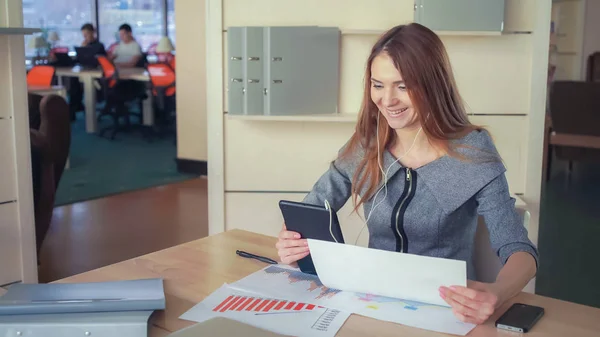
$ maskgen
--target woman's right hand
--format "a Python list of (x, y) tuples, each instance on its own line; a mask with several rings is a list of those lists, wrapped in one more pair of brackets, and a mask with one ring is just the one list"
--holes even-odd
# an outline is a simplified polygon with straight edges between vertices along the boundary
[(287, 264), (291, 264), (303, 258), (309, 254), (309, 249), (308, 244), (306, 239), (300, 239), (300, 234), (292, 231), (288, 231), (285, 224), (279, 234), (278, 241), (276, 244), (277, 251), (282, 263)]

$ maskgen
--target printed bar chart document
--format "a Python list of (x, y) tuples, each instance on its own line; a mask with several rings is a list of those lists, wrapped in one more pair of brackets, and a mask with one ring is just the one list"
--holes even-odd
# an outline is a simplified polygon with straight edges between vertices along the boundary
[(430, 257), (404, 253), (400, 253), (318, 240), (308, 239), (309, 249), (320, 281), (329, 288), (334, 288), (346, 291), (359, 292), (395, 298), (399, 298), (442, 306), (449, 306), (439, 295), (439, 286), (466, 286), (467, 282), (466, 262), (457, 260)]
[(224, 285), (181, 316), (182, 319), (198, 322), (203, 322), (216, 317), (224, 317), (238, 321), (279, 334), (297, 336), (315, 336), (330, 337), (334, 336), (344, 323), (351, 313), (299, 301), (294, 301), (268, 296), (259, 296), (254, 293), (234, 289), (226, 285)]
[(271, 265), (229, 285), (233, 289), (243, 291), (252, 297), (270, 297), (288, 301), (295, 301), (301, 303), (308, 303), (327, 308), (354, 313), (368, 317), (428, 330), (457, 335), (465, 335), (473, 329), (475, 325), (462, 322), (455, 317), (450, 307), (399, 298), (388, 297), (366, 293), (347, 291), (326, 287), (317, 276), (301, 272), (299, 269), (284, 265)]

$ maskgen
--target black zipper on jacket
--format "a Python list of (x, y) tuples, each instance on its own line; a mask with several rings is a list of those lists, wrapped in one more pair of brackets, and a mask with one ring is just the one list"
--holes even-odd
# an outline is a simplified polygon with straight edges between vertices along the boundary
[(404, 214), (410, 202), (414, 196), (416, 189), (416, 185), (417, 181), (416, 172), (407, 167), (405, 170), (405, 178), (406, 180), (404, 190), (401, 196), (394, 207), (392, 214), (391, 226), (396, 240), (396, 251), (406, 253), (408, 250), (408, 239), (404, 230)]

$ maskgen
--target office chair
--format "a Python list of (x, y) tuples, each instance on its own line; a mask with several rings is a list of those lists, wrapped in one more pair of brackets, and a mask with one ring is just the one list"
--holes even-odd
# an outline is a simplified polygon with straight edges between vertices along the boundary
[(53, 66), (41, 65), (35, 65), (27, 74), (27, 86), (40, 86), (42, 87), (47, 86), (51, 86), (55, 75), (55, 69)]
[[(113, 127), (103, 128), (98, 135), (103, 136), (106, 131), (113, 130), (110, 139), (114, 140), (117, 133), (127, 131), (134, 129), (130, 121), (130, 116), (137, 116), (141, 124), (143, 112), (143, 100), (144, 94), (136, 92), (133, 81), (123, 81), (119, 79), (119, 75), (117, 67), (105, 56), (101, 55), (96, 56), (103, 73), (100, 81), (104, 90), (105, 106), (98, 117), (98, 121), (105, 116), (110, 116), (113, 120)], [(130, 112), (125, 104), (130, 101), (136, 101), (140, 114)], [(122, 116), (125, 120), (125, 125), (121, 125), (119, 121)]]
[(159, 129), (158, 135), (175, 134), (175, 130), (169, 131), (169, 127), (175, 127), (176, 103), (176, 75), (174, 70), (167, 63), (157, 63), (153, 64), (148, 64), (146, 68), (150, 77), (151, 90), (153, 97), (154, 114), (158, 117), (155, 122)]

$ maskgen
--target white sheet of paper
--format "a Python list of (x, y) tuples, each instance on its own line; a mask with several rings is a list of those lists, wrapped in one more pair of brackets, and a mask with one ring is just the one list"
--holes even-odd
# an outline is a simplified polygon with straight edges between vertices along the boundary
[(466, 286), (466, 262), (462, 261), (422, 256), (411, 254), (393, 252), (344, 244), (308, 239), (310, 253), (320, 280), (325, 286), (346, 291), (357, 292), (415, 301), (450, 307), (439, 295), (439, 286)]
[(351, 313), (307, 303), (293, 301), (267, 296), (262, 296), (232, 288), (227, 285), (223, 285), (199, 303), (180, 316), (181, 319), (199, 322), (203, 322), (214, 317), (225, 317), (277, 333), (290, 336), (309, 336), (334, 337)]

